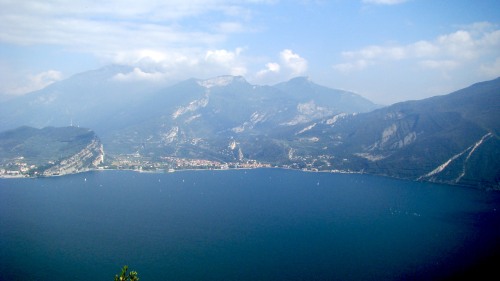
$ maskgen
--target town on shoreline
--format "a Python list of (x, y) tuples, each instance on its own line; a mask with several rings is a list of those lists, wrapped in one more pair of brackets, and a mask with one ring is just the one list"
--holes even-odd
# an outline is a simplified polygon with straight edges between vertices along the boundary
[[(302, 165), (299, 163), (276, 165), (260, 162), (256, 160), (246, 160), (235, 162), (224, 162), (212, 160), (183, 158), (167, 156), (154, 160), (146, 157), (141, 157), (134, 155), (118, 155), (103, 163), (93, 169), (89, 168), (72, 172), (56, 172), (48, 176), (59, 176), (95, 170), (128, 170), (140, 172), (161, 173), (168, 173), (177, 171), (194, 170), (222, 170), (245, 169), (270, 168), (278, 168), (299, 170), (313, 172), (318, 172), (318, 169), (308, 165)], [(29, 165), (20, 158), (5, 167), (0, 167), (0, 178), (28, 178), (47, 177), (34, 172), (39, 168), (34, 165)], [(324, 172), (347, 173), (352, 173), (351, 171), (329, 170)]]

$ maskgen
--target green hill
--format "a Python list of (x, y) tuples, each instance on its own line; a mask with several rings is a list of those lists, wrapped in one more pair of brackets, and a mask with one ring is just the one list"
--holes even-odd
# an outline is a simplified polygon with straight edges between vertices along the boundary
[(0, 134), (0, 174), (4, 176), (42, 176), (59, 175), (84, 171), (96, 168), (103, 160), (103, 151), (102, 144), (93, 131), (87, 129), (74, 127), (48, 127), (41, 129), (23, 126), (13, 130), (5, 131)]

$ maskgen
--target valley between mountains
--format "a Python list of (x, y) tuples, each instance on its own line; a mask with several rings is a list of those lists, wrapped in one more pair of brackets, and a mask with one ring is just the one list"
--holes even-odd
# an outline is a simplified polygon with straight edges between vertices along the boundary
[(40, 90), (0, 104), (0, 175), (5, 176), (51, 176), (104, 168), (150, 171), (171, 171), (179, 169), (209, 169), (278, 167), (318, 171), (365, 173), (405, 179), (469, 186), (486, 189), (500, 189), (500, 78), (479, 83), (449, 94), (416, 101), (408, 101), (386, 106), (377, 105), (355, 93), (325, 87), (314, 83), (304, 76), (271, 86), (252, 85), (240, 76), (223, 76), (205, 80), (191, 79), (167, 86), (140, 82), (124, 82), (116, 79), (117, 75), (133, 70), (127, 67), (115, 65), (76, 75)]

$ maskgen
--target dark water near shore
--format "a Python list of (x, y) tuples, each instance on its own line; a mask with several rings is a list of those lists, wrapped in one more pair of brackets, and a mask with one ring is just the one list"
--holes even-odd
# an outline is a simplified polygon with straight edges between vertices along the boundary
[(111, 280), (124, 264), (139, 272), (140, 280), (430, 280), (476, 274), (477, 270), (493, 270), (492, 260), (500, 255), (500, 193), (432, 184), (409, 182), (365, 175), (314, 173), (274, 169), (229, 171), (188, 171), (163, 174), (142, 174), (126, 171), (107, 171), (40, 179), (0, 179), (0, 280)]

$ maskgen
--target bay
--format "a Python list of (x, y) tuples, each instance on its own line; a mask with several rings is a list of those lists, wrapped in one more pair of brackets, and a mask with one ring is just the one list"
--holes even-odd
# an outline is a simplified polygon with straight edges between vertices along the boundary
[(458, 187), (405, 181), (367, 175), (315, 173), (276, 169), (217, 171), (185, 171), (158, 174), (127, 171), (103, 171), (49, 178), (27, 179), (0, 179), (0, 280), (111, 280), (124, 264), (137, 271), (141, 280), (436, 280), (493, 271), (493, 261), (500, 256), (500, 193)]

